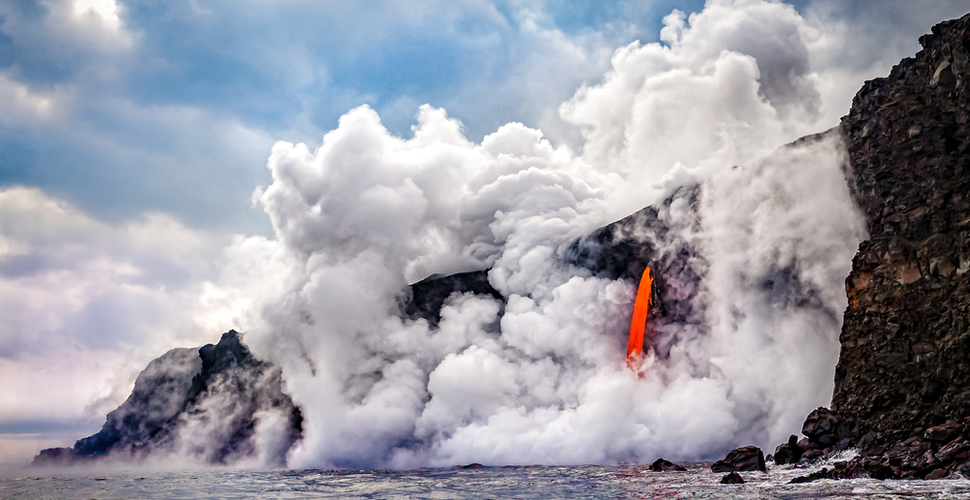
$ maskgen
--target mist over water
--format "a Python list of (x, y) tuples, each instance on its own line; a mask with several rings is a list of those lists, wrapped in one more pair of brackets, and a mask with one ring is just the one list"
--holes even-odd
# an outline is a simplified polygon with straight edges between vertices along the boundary
[[(287, 389), (304, 412), (304, 438), (289, 455), (289, 466), (397, 468), (462, 464), (570, 464), (712, 459), (739, 445), (755, 444), (768, 449), (798, 431), (807, 412), (830, 401), (845, 294), (842, 286), (865, 228), (847, 189), (841, 140), (834, 134), (775, 150), (813, 125), (820, 99), (808, 70), (805, 24), (792, 8), (772, 1), (711, 1), (701, 14), (667, 16), (662, 44), (632, 45), (616, 51), (612, 70), (599, 85), (584, 87), (560, 109), (564, 118), (585, 128), (582, 154), (550, 144), (539, 131), (511, 122), (476, 144), (463, 137), (460, 124), (440, 109), (422, 106), (411, 139), (392, 136), (368, 106), (349, 111), (314, 152), (304, 144), (277, 143), (268, 162), (274, 182), (254, 195), (272, 219), (276, 240), (240, 239), (229, 253), (243, 257), (256, 248), (275, 272), (258, 276), (246, 287), (262, 290), (245, 339), (256, 355), (280, 365)], [(647, 354), (638, 377), (625, 368), (625, 345), (637, 283), (603, 279), (563, 261), (567, 245), (626, 210), (652, 203), (668, 230), (657, 255), (671, 255), (690, 248), (690, 274), (666, 276), (671, 293), (688, 293), (693, 306), (687, 322), (656, 320), (657, 340), (664, 352)], [(488, 268), (490, 284), (508, 299), (504, 306), (490, 296), (453, 296), (444, 308), (439, 326), (400, 318), (406, 285), (431, 274)]]

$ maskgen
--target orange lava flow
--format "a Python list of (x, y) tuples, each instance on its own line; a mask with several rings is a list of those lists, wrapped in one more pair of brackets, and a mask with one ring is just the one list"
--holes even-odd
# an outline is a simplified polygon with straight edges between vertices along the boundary
[(635, 367), (643, 353), (644, 337), (648, 312), (651, 303), (652, 285), (653, 279), (651, 270), (648, 266), (642, 274), (637, 293), (634, 308), (633, 317), (631, 322), (627, 356), (627, 366), (631, 369), (635, 371)]

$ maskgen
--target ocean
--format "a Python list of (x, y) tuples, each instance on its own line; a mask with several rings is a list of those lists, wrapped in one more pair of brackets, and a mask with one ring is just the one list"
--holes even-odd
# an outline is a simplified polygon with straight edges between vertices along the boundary
[(780, 499), (843, 498), (970, 498), (970, 479), (947, 479), (932, 481), (823, 480), (806, 484), (786, 484), (793, 478), (819, 469), (821, 465), (809, 468), (771, 467), (767, 473), (743, 472), (744, 485), (718, 484), (723, 474), (710, 473), (709, 464), (687, 464), (688, 472), (651, 472), (646, 465), (525, 466), (432, 468), (406, 471), (376, 470), (235, 470), (219, 469), (179, 471), (64, 469), (39, 469), (27, 467), (7, 467), (0, 479), (0, 499), (140, 499), (145, 498), (190, 499), (204, 498), (208, 500), (255, 498), (295, 499), (311, 498), (320, 499), (618, 499), (776, 498)]

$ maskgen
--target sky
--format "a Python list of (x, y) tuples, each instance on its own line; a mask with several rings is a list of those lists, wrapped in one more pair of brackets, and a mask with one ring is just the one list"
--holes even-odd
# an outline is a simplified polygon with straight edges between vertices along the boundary
[[(968, 0), (902, 1), (801, 0), (790, 4), (764, 0), (655, 0), (632, 1), (506, 0), (411, 1), (213, 0), (159, 1), (83, 0), (0, 0), (0, 324), (0, 462), (27, 460), (40, 446), (64, 446), (99, 429), (105, 414), (125, 399), (140, 368), (169, 349), (213, 342), (228, 328), (263, 330), (292, 283), (294, 257), (306, 267), (320, 247), (364, 261), (374, 247), (395, 260), (390, 288), (431, 274), (492, 265), (513, 270), (502, 284), (516, 291), (514, 265), (502, 267), (518, 243), (495, 236), (503, 220), (478, 216), (517, 207), (526, 190), (496, 181), (467, 200), (450, 197), (447, 170), (421, 169), (398, 179), (392, 167), (401, 158), (426, 165), (458, 158), (469, 164), (514, 153), (570, 178), (567, 207), (582, 215), (571, 222), (590, 230), (657, 200), (657, 183), (687, 169), (754, 160), (793, 139), (835, 127), (864, 80), (886, 75), (894, 63), (920, 50), (916, 39), (937, 22), (970, 12)], [(310, 179), (300, 165), (317, 162), (324, 168), (342, 158), (364, 163), (372, 159), (354, 149), (376, 144), (405, 156), (389, 156), (366, 175)], [(311, 224), (293, 200), (315, 197), (328, 201), (318, 206), (346, 216)], [(414, 202), (429, 208), (409, 219)], [(479, 178), (470, 176), (459, 185), (473, 187)], [(461, 212), (460, 229), (447, 214)], [(375, 190), (393, 176), (390, 191)], [(529, 189), (554, 181), (534, 180)], [(402, 250), (388, 240), (409, 242)]]

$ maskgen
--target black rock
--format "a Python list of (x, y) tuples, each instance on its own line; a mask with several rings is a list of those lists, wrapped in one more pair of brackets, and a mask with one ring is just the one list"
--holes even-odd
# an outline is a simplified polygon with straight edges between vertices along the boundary
[(502, 295), (489, 284), (487, 270), (451, 274), (446, 276), (435, 274), (409, 286), (402, 309), (404, 315), (413, 320), (425, 318), (432, 327), (436, 327), (440, 321), (440, 312), (446, 301), (454, 294), (470, 293), (488, 296), (504, 301)]
[(936, 443), (949, 443), (963, 431), (963, 425), (955, 422), (952, 422), (929, 428), (926, 430), (924, 435), (927, 440)]
[(828, 408), (820, 407), (809, 414), (804, 423), (802, 429), (802, 433), (808, 437), (810, 445), (816, 443), (824, 446), (828, 446), (836, 442), (836, 430), (840, 421)]
[(796, 484), (807, 483), (823, 479), (831, 479), (835, 478), (835, 474), (834, 470), (830, 470), (827, 468), (822, 468), (821, 470), (804, 476), (797, 477), (788, 482), (791, 484)]
[(720, 484), (744, 484), (743, 478), (736, 472), (731, 472), (726, 475), (720, 480)]
[(764, 455), (761, 449), (754, 446), (746, 446), (731, 451), (727, 454), (726, 458), (718, 461), (713, 464), (711, 468), (712, 472), (754, 471), (767, 471)]
[[(565, 251), (563, 260), (568, 265), (589, 270), (596, 277), (614, 280), (625, 280), (637, 286), (646, 267), (650, 267), (653, 275), (652, 301), (648, 316), (658, 332), (667, 324), (694, 325), (702, 329), (703, 321), (701, 313), (695, 309), (694, 302), (699, 289), (700, 277), (694, 266), (702, 260), (690, 243), (669, 230), (661, 214), (675, 203), (684, 203), (696, 211), (700, 195), (700, 185), (684, 186), (661, 202), (657, 207), (651, 206), (594, 231), (587, 236), (574, 241)], [(673, 334), (653, 337), (649, 346), (661, 358), (667, 358), (671, 347), (679, 340)]]
[(658, 458), (657, 460), (650, 465), (649, 469), (656, 472), (687, 471), (685, 467), (671, 462), (662, 458)]
[[(870, 468), (869, 477), (921, 477), (940, 467), (932, 451), (963, 434), (962, 425), (970, 421), (970, 339), (967, 334), (970, 323), (970, 237), (970, 77), (970, 15), (933, 26), (932, 33), (919, 38), (923, 50), (897, 64), (887, 77), (868, 81), (854, 98), (851, 110), (842, 120), (840, 128), (849, 155), (848, 175), (853, 195), (865, 216), (869, 238), (861, 243), (846, 281), (848, 303), (840, 336), (841, 345), (831, 409), (841, 422), (826, 431), (824, 418), (811, 427), (810, 439), (823, 444), (830, 432), (841, 446), (856, 446)], [(967, 458), (957, 451), (946, 467), (956, 471)]]
[(798, 441), (797, 436), (791, 435), (787, 443), (778, 446), (775, 451), (773, 458), (775, 464), (780, 465), (798, 463), (802, 456), (804, 450), (798, 446)]

